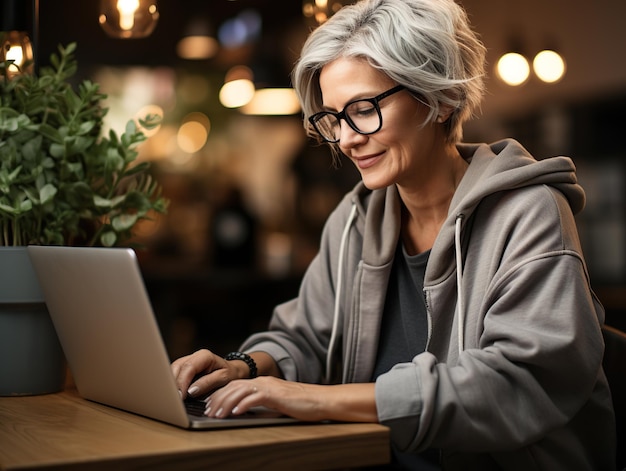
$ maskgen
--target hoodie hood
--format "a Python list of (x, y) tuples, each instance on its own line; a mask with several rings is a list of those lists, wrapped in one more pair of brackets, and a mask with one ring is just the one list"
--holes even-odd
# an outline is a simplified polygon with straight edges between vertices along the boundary
[(448, 252), (449, 256), (431, 257), (434, 262), (429, 264), (425, 278), (433, 284), (448, 276), (453, 267), (455, 231), (457, 238), (478, 205), (487, 197), (496, 193), (536, 185), (547, 185), (555, 188), (565, 195), (574, 214), (581, 211), (585, 204), (585, 193), (577, 181), (575, 165), (570, 158), (561, 156), (542, 160), (534, 159), (523, 146), (513, 139), (506, 139), (490, 144), (461, 144), (457, 146), (462, 157), (470, 164), (456, 191), (449, 208), (448, 217), (441, 229), (432, 250), (442, 254)]
[(459, 186), (450, 206), (450, 214), (463, 213), (469, 214), (484, 197), (496, 192), (540, 184), (547, 184), (560, 190), (567, 197), (574, 215), (584, 209), (585, 199), (584, 192), (577, 182), (576, 169), (570, 158), (561, 156), (543, 160), (535, 160), (523, 146), (513, 139), (507, 139), (491, 144), (460, 144), (458, 149), (462, 157), (471, 163)]

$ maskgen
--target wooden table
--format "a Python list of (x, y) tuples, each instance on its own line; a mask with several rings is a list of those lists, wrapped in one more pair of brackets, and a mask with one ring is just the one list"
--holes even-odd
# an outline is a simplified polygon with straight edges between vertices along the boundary
[(352, 468), (386, 463), (390, 460), (388, 428), (377, 424), (306, 424), (211, 431), (188, 431), (81, 399), (73, 389), (56, 394), (22, 397), (0, 397), (0, 470), (27, 470), (44, 468), (48, 470), (126, 470), (135, 469), (166, 470), (222, 469), (233, 470), (311, 470)]

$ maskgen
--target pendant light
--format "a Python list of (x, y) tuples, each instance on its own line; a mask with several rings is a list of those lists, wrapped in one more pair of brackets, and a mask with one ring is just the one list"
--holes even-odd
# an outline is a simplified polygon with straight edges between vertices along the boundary
[(0, 62), (12, 61), (12, 64), (8, 67), (7, 72), (8, 77), (23, 73), (32, 73), (34, 68), (34, 49), (32, 41), (34, 36), (33, 11), (35, 7), (35, 2), (20, 0), (9, 0), (1, 2), (0, 19)]
[(135, 38), (142, 38), (150, 35), (156, 26), (159, 18), (159, 13), (156, 0), (100, 0), (99, 22), (104, 31), (111, 37), (124, 39)]

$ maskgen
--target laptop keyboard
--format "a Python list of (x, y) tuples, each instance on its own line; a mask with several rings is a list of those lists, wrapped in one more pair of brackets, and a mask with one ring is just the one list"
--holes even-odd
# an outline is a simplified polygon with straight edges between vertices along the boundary
[(200, 417), (203, 416), (206, 408), (206, 403), (199, 399), (192, 398), (188, 398), (184, 400), (185, 407), (188, 413), (191, 415)]

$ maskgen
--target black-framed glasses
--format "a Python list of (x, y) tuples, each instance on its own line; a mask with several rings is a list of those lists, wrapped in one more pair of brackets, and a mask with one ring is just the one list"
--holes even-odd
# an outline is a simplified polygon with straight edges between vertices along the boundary
[(319, 112), (309, 117), (309, 121), (320, 136), (326, 141), (332, 143), (337, 143), (340, 139), (340, 120), (343, 119), (356, 132), (363, 135), (369, 135), (375, 133), (381, 129), (382, 125), (382, 116), (379, 104), (381, 100), (406, 88), (402, 85), (398, 85), (372, 98), (359, 99), (349, 102), (342, 111), (338, 112), (325, 111)]

